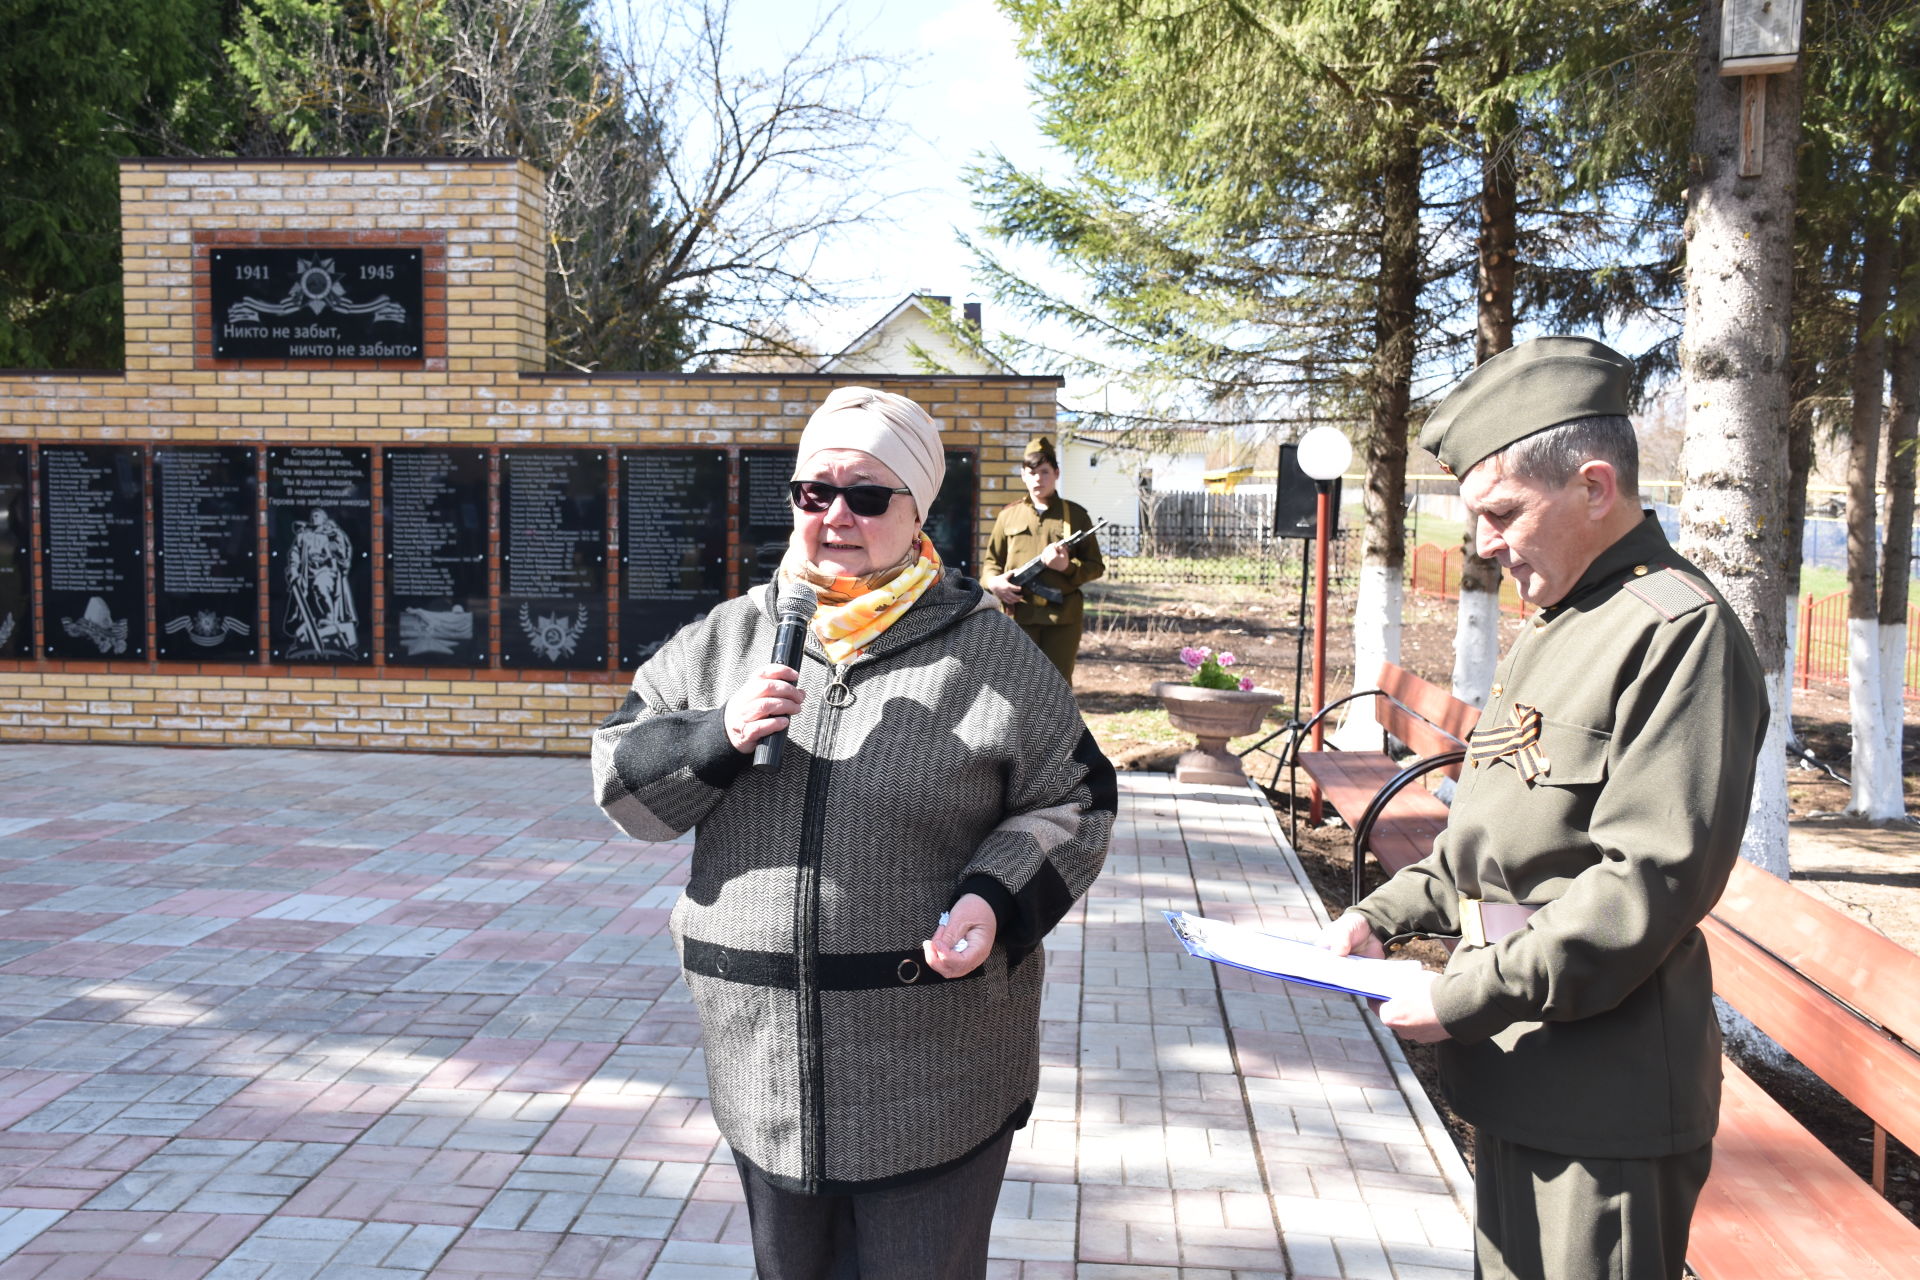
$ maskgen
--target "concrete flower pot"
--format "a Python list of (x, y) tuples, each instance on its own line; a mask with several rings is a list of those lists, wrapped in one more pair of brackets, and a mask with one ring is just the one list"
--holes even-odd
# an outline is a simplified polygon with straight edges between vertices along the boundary
[(1184, 754), (1175, 766), (1176, 781), (1239, 786), (1246, 778), (1240, 759), (1227, 751), (1228, 740), (1257, 732), (1269, 708), (1283, 700), (1279, 693), (1269, 690), (1220, 690), (1173, 682), (1155, 682), (1151, 691), (1161, 702), (1175, 728), (1195, 734), (1197, 748)]

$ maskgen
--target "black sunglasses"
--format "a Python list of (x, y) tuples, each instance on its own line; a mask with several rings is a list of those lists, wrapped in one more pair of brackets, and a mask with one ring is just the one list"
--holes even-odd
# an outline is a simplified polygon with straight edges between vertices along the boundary
[(807, 481), (793, 480), (789, 485), (791, 505), (804, 512), (816, 514), (827, 512), (836, 496), (844, 496), (849, 511), (861, 517), (876, 517), (888, 511), (893, 495), (911, 493), (909, 488), (891, 488), (878, 484), (858, 484), (844, 487), (821, 481)]

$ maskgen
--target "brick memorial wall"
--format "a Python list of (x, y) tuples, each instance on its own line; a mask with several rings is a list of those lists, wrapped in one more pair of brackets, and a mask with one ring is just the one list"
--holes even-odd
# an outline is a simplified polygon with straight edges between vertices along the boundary
[[(791, 524), (783, 494), (793, 447), (809, 413), (842, 378), (810, 375), (554, 374), (544, 372), (543, 190), (537, 171), (513, 161), (132, 161), (121, 172), (127, 351), (124, 372), (0, 372), (0, 739), (489, 751), (586, 751), (590, 730), (617, 702), (631, 668), (679, 625), (768, 575)], [(863, 377), (922, 403), (942, 424), (950, 471), (931, 529), (949, 560), (971, 571), (1030, 434), (1053, 430), (1058, 379), (1019, 377)]]

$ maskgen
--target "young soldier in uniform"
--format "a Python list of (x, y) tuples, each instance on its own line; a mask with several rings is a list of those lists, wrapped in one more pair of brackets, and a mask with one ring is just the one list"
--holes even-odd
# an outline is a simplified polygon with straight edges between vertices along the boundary
[(1693, 1208), (1708, 1172), (1721, 1083), (1707, 947), (1696, 925), (1722, 892), (1743, 835), (1768, 704), (1760, 667), (1744, 629), (1713, 584), (1670, 546), (1653, 515), (1639, 510), (1636, 443), (1626, 414), (1629, 363), (1594, 340), (1557, 336), (1525, 343), (1482, 364), (1453, 390), (1419, 437), (1458, 481), (1480, 554), (1498, 559), (1536, 612), (1504, 659), (1473, 738), (1448, 825), (1429, 858), (1401, 872), (1330, 925), (1321, 942), (1335, 952), (1380, 956), (1385, 942), (1414, 933), (1459, 936), (1463, 941), (1423, 996), (1386, 1002), (1379, 1016), (1402, 1037), (1439, 1044), (1443, 1087), (1456, 1110), (1476, 1127), (1476, 1274), (1537, 1280), (1679, 1280)]
[[(1050, 438), (1036, 435), (1027, 446), (1021, 467), (1028, 496), (1003, 508), (996, 519), (983, 564), (982, 586), (997, 597), (1071, 685), (1083, 623), (1084, 600), (1080, 588), (1104, 574), (1104, 562), (1094, 536), (1066, 549), (1059, 542), (1094, 525), (1084, 508), (1057, 493), (1059, 468)], [(1063, 592), (1064, 600), (1057, 606), (1009, 582), (1007, 574), (1040, 555), (1046, 556), (1039, 582)]]

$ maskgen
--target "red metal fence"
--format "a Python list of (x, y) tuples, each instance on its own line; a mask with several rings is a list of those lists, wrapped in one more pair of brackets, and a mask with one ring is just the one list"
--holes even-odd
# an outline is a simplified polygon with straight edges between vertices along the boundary
[[(1848, 671), (1847, 593), (1841, 591), (1817, 600), (1808, 594), (1800, 602), (1796, 680), (1803, 689), (1813, 681), (1845, 683)], [(1458, 599), (1462, 548), (1423, 544), (1410, 550), (1407, 563), (1407, 584), (1411, 590), (1449, 600)], [(1904, 685), (1906, 701), (1920, 701), (1920, 606), (1909, 605), (1908, 617), (1909, 638)], [(1504, 613), (1524, 616), (1529, 607), (1519, 597), (1510, 578), (1501, 578), (1501, 608)]]
[[(1410, 589), (1447, 600), (1458, 600), (1463, 552), (1461, 546), (1443, 547), (1428, 543), (1417, 546), (1407, 554), (1407, 583)], [(1502, 576), (1500, 586), (1501, 612), (1524, 617), (1531, 607), (1520, 597), (1512, 579)]]
[[(1840, 591), (1818, 599), (1808, 595), (1801, 598), (1796, 659), (1796, 684), (1805, 689), (1812, 681), (1845, 683), (1848, 675), (1848, 592)], [(1907, 622), (1909, 639), (1904, 684), (1904, 696), (1907, 701), (1920, 701), (1920, 607), (1909, 604)]]

